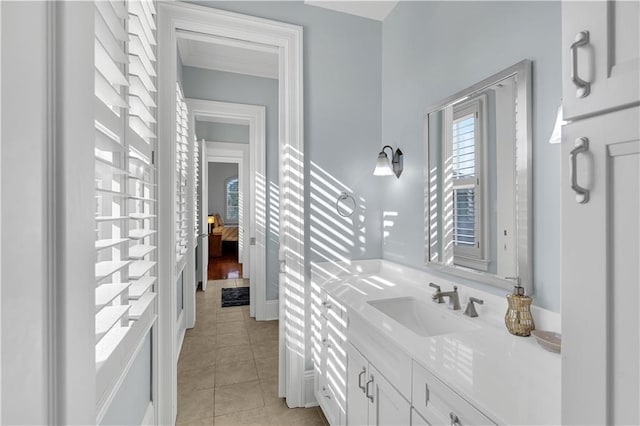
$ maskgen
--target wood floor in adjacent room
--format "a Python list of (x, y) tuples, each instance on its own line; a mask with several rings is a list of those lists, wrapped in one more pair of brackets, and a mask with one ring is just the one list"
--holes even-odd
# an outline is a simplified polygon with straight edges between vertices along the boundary
[(248, 280), (238, 279), (209, 281), (206, 292), (196, 292), (197, 319), (195, 328), (187, 331), (178, 364), (178, 425), (269, 425), (322, 426), (326, 425), (318, 407), (289, 409), (282, 398), (277, 396), (278, 366), (278, 321), (257, 321), (249, 316), (249, 306), (221, 308), (221, 288), (248, 285)]
[(208, 272), (208, 280), (232, 279), (235, 278), (242, 278), (243, 273), (242, 264), (238, 262), (238, 255), (237, 244), (229, 243), (224, 242), (222, 248), (222, 255), (218, 257), (212, 257), (209, 259)]

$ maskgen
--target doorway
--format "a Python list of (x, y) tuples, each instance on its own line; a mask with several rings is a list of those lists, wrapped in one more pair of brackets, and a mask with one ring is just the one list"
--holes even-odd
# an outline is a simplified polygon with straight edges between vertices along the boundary
[[(158, 7), (158, 63), (160, 146), (171, 146), (171, 141), (165, 139), (175, 133), (174, 122), (176, 100), (174, 88), (177, 77), (177, 40), (180, 35), (187, 34), (194, 37), (204, 37), (224, 45), (262, 46), (277, 51), (278, 62), (279, 98), (278, 124), (279, 136), (278, 158), (280, 169), (278, 178), (279, 224), (279, 285), (278, 314), (279, 318), (278, 395), (285, 398), (289, 408), (305, 405), (305, 336), (306, 330), (305, 319), (300, 317), (299, 312), (304, 309), (308, 296), (305, 287), (304, 184), (302, 89), (302, 27), (188, 4), (160, 3)], [(160, 415), (160, 420), (169, 423), (175, 421), (176, 395), (176, 364), (177, 348), (174, 338), (162, 340), (160, 352), (173, 353), (174, 357), (160, 357), (161, 381), (166, 384), (160, 391), (160, 400), (174, 400)], [(170, 312), (176, 297), (175, 288), (161, 283), (160, 287), (168, 289), (158, 296), (160, 313), (160, 334), (169, 336), (175, 332), (175, 315)], [(172, 195), (175, 183), (168, 172), (159, 178), (159, 187), (167, 191), (165, 197), (159, 198), (160, 209), (172, 210)], [(160, 255), (170, 257), (171, 235), (175, 226), (168, 214), (160, 218), (160, 238), (167, 241)], [(171, 156), (159, 156), (159, 169), (171, 171), (173, 167)], [(161, 274), (164, 280), (170, 280), (176, 267), (168, 262)]]

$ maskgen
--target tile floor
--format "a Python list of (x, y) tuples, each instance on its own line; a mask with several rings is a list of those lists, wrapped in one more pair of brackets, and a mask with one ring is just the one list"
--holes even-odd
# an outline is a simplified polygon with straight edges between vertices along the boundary
[(199, 291), (196, 295), (197, 322), (194, 328), (187, 331), (178, 363), (178, 425), (261, 425), (276, 426), (293, 425), (325, 426), (326, 422), (318, 407), (306, 409), (288, 409), (282, 398), (277, 397), (278, 351), (278, 321), (257, 321), (249, 316), (249, 306), (220, 308), (222, 287), (248, 286), (248, 280), (236, 279), (223, 280), (209, 281), (206, 292)]

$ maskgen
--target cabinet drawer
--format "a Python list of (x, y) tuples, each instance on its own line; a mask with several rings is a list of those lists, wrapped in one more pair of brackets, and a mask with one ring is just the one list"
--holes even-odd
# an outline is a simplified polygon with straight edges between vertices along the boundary
[(425, 418), (428, 423), (433, 425), (448, 424), (455, 424), (452, 420), (453, 415), (457, 417), (459, 426), (476, 425), (495, 425), (492, 421), (425, 369), (414, 361), (413, 366), (412, 397), (412, 404), (421, 416)]
[(340, 324), (346, 329), (346, 311), (345, 307), (341, 304), (334, 298), (325, 291), (321, 291), (320, 296), (320, 313), (328, 319), (336, 322)]
[(320, 375), (317, 378), (316, 398), (322, 410), (330, 425), (335, 426), (343, 424), (341, 411), (342, 409), (337, 397), (336, 393), (324, 376)]

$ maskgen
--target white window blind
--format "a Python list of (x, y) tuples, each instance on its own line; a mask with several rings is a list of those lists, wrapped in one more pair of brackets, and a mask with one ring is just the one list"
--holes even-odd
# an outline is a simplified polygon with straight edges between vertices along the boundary
[[(155, 55), (155, 9), (152, 1), (95, 1), (95, 175), (96, 197), (95, 333), (96, 343), (96, 365), (98, 372), (98, 401), (105, 387), (113, 382), (112, 378), (103, 378), (101, 371), (113, 369), (103, 367), (107, 365), (119, 365), (123, 360), (113, 355), (117, 350), (123, 356), (125, 341), (135, 345), (131, 340), (142, 327), (136, 325), (141, 318), (147, 319), (155, 297), (153, 286), (155, 282), (156, 242), (155, 170), (153, 164), (153, 154), (155, 147)], [(135, 67), (138, 62), (147, 66)]]
[(194, 134), (193, 147), (193, 159), (194, 163), (193, 174), (193, 184), (194, 216), (194, 239), (196, 239), (200, 233), (199, 228), (199, 212), (200, 208), (199, 189), (200, 163), (200, 144)]
[(485, 184), (483, 163), (484, 131), (484, 97), (478, 97), (453, 107), (450, 154), (451, 162), (452, 220), (453, 224), (452, 237), (455, 264), (478, 267), (478, 262), (483, 260), (484, 252), (483, 231), (485, 227), (482, 206), (482, 198)]
[(176, 237), (175, 235), (177, 272), (179, 274), (184, 264), (184, 257), (187, 251), (187, 206), (188, 152), (188, 111), (180, 85), (176, 82), (176, 160), (175, 164), (176, 194), (175, 216), (176, 226)]
[(238, 178), (230, 178), (226, 183), (226, 218), (229, 220), (238, 220), (239, 206), (239, 202), (238, 185), (239, 183)]

